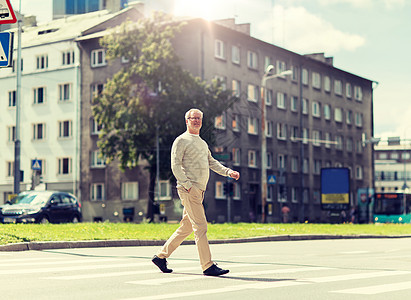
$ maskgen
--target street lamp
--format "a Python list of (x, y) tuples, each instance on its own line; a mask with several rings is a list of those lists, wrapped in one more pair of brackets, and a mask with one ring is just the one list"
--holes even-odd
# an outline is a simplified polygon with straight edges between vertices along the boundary
[(269, 65), (266, 69), (261, 81), (261, 111), (262, 109), (261, 116), (261, 186), (262, 220), (261, 218), (262, 223), (265, 223), (266, 217), (265, 207), (267, 199), (267, 184), (266, 161), (267, 157), (266, 153), (267, 151), (265, 125), (266, 127), (266, 115), (265, 98), (266, 80), (285, 76), (292, 75), (292, 70), (288, 70), (281, 72), (277, 74), (270, 74), (274, 69), (274, 65)]

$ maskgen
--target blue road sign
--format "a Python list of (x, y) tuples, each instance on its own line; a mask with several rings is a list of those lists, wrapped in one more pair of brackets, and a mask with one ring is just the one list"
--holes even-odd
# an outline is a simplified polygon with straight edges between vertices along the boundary
[(31, 166), (32, 165), (31, 169), (32, 167), (32, 170), (39, 170), (40, 172), (41, 168), (41, 162), (42, 164), (41, 160), (33, 159), (32, 162)]
[(0, 35), (0, 67), (8, 67), (12, 66), (13, 57), (13, 33), (11, 32), (1, 32)]
[(267, 182), (269, 183), (267, 184), (276, 184), (276, 176), (274, 175), (269, 175), (268, 178)]

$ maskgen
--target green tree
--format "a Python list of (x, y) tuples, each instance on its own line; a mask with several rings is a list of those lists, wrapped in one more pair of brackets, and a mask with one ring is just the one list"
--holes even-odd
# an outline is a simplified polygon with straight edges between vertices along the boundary
[(174, 139), (185, 130), (184, 113), (193, 107), (201, 109), (204, 113), (202, 136), (212, 145), (214, 144), (214, 130), (213, 121), (216, 116), (220, 115), (237, 100), (230, 91), (224, 90), (219, 82), (213, 81), (210, 85), (193, 76), (180, 66), (178, 57), (174, 50), (172, 42), (175, 35), (186, 24), (173, 21), (169, 16), (157, 13), (148, 18), (144, 18), (135, 23), (128, 21), (117, 27), (108, 35), (100, 40), (101, 45), (107, 50), (106, 57), (109, 63), (120, 58), (127, 61), (123, 68), (107, 81), (104, 91), (94, 99), (93, 112), (94, 118), (102, 128), (99, 138), (98, 146), (108, 163), (117, 158), (121, 169), (131, 168), (137, 165), (140, 160), (147, 160), (150, 175), (149, 196), (147, 211), (147, 218), (153, 220), (153, 209), (156, 172), (156, 133), (159, 132), (160, 158), (160, 178), (166, 179), (171, 178), (170, 155), (171, 146)]

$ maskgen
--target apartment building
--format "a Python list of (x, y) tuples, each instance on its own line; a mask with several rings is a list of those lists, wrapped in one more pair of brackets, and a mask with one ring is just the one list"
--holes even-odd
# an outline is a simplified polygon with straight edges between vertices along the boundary
[(321, 211), (320, 198), (320, 179), (321, 167), (348, 167), (351, 172), (351, 204), (356, 205), (357, 189), (372, 186), (372, 149), (362, 145), (362, 135), (372, 136), (372, 81), (334, 67), (332, 59), (321, 54), (301, 55), (251, 37), (249, 24), (235, 24), (233, 19), (212, 22), (196, 19), (189, 21), (177, 38), (175, 44), (184, 67), (204, 80), (219, 79), (242, 99), (214, 121), (218, 132), (218, 143), (214, 148), (214, 153), (231, 153), (232, 160), (224, 162), (241, 173), (241, 181), (235, 182), (230, 206), (224, 191), (225, 180), (217, 175), (211, 175), (205, 202), (209, 219), (216, 222), (225, 221), (228, 215), (227, 210), (231, 206), (232, 221), (246, 221), (259, 220), (261, 213), (261, 85), (262, 77), (268, 65), (273, 65), (276, 73), (292, 69), (292, 76), (275, 78), (268, 81), (265, 100), (267, 116), (266, 124), (267, 150), (266, 165), (268, 178), (276, 178), (276, 184), (267, 184), (267, 221), (280, 222), (281, 207), (284, 202), (290, 207), (292, 221), (305, 220), (312, 222), (327, 221), (327, 212)]

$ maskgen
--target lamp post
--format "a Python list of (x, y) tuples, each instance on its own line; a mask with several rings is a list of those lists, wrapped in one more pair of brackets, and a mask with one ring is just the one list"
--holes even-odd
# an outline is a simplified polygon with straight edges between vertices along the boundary
[(266, 69), (261, 81), (261, 198), (262, 208), (261, 210), (262, 216), (261, 220), (264, 224), (266, 220), (266, 214), (265, 207), (267, 199), (267, 184), (266, 161), (266, 154), (267, 150), (266, 137), (266, 109), (265, 98), (266, 80), (289, 75), (291, 75), (293, 70), (288, 70), (281, 72), (277, 74), (270, 74), (274, 69), (274, 65), (269, 65)]

